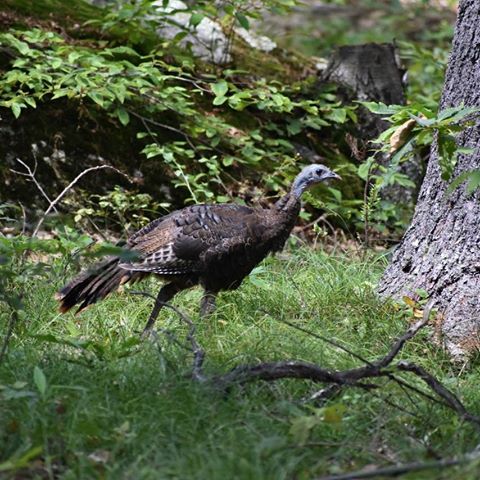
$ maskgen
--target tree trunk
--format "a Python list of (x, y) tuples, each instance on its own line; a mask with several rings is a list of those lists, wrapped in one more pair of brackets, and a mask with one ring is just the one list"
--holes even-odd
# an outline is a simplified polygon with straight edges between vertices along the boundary
[[(438, 332), (442, 335), (443, 343), (454, 357), (462, 357), (480, 349), (480, 191), (467, 197), (464, 183), (450, 195), (446, 194), (447, 183), (441, 179), (438, 161), (437, 145), (434, 143), (424, 181), (419, 196), (414, 218), (381, 281), (379, 291), (382, 296), (400, 297), (404, 294), (414, 298), (416, 289), (426, 290), (431, 298), (435, 299), (439, 314)], [(447, 71), (440, 109), (463, 104), (467, 106), (480, 106), (480, 3), (476, 0), (462, 0), (460, 3), (452, 50)], [(465, 130), (458, 138), (458, 145), (473, 148), (473, 153), (459, 156), (454, 175), (480, 167), (480, 119), (476, 116), (476, 125)]]

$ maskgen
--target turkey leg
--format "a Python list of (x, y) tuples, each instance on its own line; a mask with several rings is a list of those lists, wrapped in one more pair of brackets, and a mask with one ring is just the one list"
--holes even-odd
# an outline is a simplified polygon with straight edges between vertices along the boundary
[(161, 288), (156, 298), (154, 306), (144, 329), (142, 333), (142, 338), (147, 338), (150, 334), (153, 328), (155, 322), (158, 316), (160, 311), (166, 302), (172, 299), (177, 293), (183, 289), (181, 286), (175, 283), (168, 283)]
[(209, 291), (206, 290), (202, 298), (201, 302), (200, 311), (200, 315), (202, 318), (207, 316), (213, 313), (216, 307), (216, 293)]

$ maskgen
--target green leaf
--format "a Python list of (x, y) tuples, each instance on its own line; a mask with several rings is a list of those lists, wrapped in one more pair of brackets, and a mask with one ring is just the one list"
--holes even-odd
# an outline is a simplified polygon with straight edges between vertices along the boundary
[(11, 109), (15, 118), (19, 118), (19, 117), (21, 113), (21, 106), (17, 103), (13, 103), (11, 107)]
[(211, 85), (212, 92), (214, 93), (216, 97), (224, 97), (228, 90), (228, 83), (224, 80), (220, 80), (220, 81), (216, 83)]
[(470, 195), (480, 187), (480, 169), (471, 172), (468, 178), (468, 182), (466, 190), (467, 195)]
[(359, 103), (361, 104), (373, 113), (383, 115), (391, 115), (395, 113), (399, 110), (399, 106), (392, 105), (388, 106), (381, 102), (370, 102), (360, 101)]
[(424, 127), (428, 127), (434, 124), (435, 123), (435, 119), (429, 119), (420, 117), (409, 112), (408, 113), (409, 117), (415, 120), (420, 126)]
[(123, 107), (119, 107), (116, 111), (117, 116), (121, 124), (124, 126), (128, 125), (130, 118), (129, 113)]
[(301, 122), (297, 119), (290, 119), (287, 125), (287, 130), (290, 136), (291, 135), (295, 135), (299, 134), (302, 130), (303, 127)]
[(25, 103), (26, 103), (33, 108), (36, 108), (36, 102), (34, 98), (32, 97), (24, 97), (24, 99)]
[(297, 444), (302, 445), (306, 443), (310, 435), (311, 430), (316, 426), (322, 423), (321, 417), (316, 415), (306, 415), (297, 417), (291, 420), (291, 426), (289, 432), (293, 439)]
[(337, 189), (332, 187), (328, 187), (329, 192), (330, 192), (335, 199), (336, 201), (340, 203), (342, 199), (342, 193), (341, 191)]
[(458, 107), (453, 107), (442, 110), (438, 115), (437, 120), (442, 121), (448, 120), (448, 123), (453, 123), (457, 122), (474, 113), (479, 112), (479, 108), (475, 107), (464, 107), (463, 105)]
[(65, 88), (60, 88), (62, 89), (57, 89), (52, 97), (52, 100), (63, 97), (69, 95), (69, 90)]
[(190, 18), (190, 25), (194, 26), (195, 27), (203, 20), (204, 16), (202, 13), (201, 13), (195, 12), (197, 13), (193, 13)]
[(346, 410), (346, 406), (342, 404), (336, 404), (331, 406), (323, 408), (323, 418), (324, 422), (329, 423), (340, 423)]
[(188, 32), (186, 31), (180, 31), (175, 35), (171, 41), (171, 43), (175, 44), (179, 42), (185, 38), (188, 34)]
[(217, 96), (213, 101), (213, 105), (214, 105), (218, 106), (224, 104), (227, 99), (227, 97), (223, 96)]
[(463, 172), (463, 173), (459, 175), (451, 182), (446, 191), (446, 195), (450, 195), (457, 187), (465, 181), (466, 181), (470, 173), (471, 172)]
[(466, 194), (470, 195), (476, 191), (480, 186), (480, 169), (477, 169), (464, 172), (459, 175), (451, 182), (446, 191), (446, 195), (450, 195), (456, 188), (466, 181), (467, 181)]
[(81, 54), (75, 50), (68, 55), (68, 62), (72, 64), (73, 63), (79, 58), (81, 57)]
[(129, 47), (125, 46), (116, 46), (118, 47), (111, 48), (106, 50), (103, 54), (104, 55), (117, 54), (121, 54), (135, 56), (141, 56), (135, 50)]
[(93, 91), (87, 93), (87, 96), (91, 99), (97, 104), (101, 107), (105, 106), (104, 105), (104, 97), (97, 92)]
[(26, 42), (21, 41), (14, 36), (14, 35), (10, 33), (6, 33), (3, 37), (5, 39), (10, 43), (10, 45), (17, 49), (21, 54), (21, 55), (26, 56), (31, 52), (31, 50), (29, 46)]
[(359, 166), (357, 172), (358, 176), (363, 180), (367, 180), (370, 171), (373, 165), (375, 160), (374, 157), (369, 157), (366, 161)]
[(234, 14), (235, 9), (233, 5), (228, 4), (224, 6), (224, 11), (229, 15), (233, 16)]
[(334, 122), (339, 123), (344, 123), (346, 120), (347, 116), (347, 112), (345, 108), (336, 108), (328, 112), (326, 112), (323, 117)]
[(437, 141), (438, 141), (438, 160), (441, 170), (441, 178), (444, 180), (449, 180), (452, 175), (457, 161), (455, 153), (456, 148), (455, 137), (439, 133)]
[[(229, 98), (229, 106), (234, 109), (240, 111), (242, 110), (251, 103), (254, 103), (247, 97), (249, 96), (244, 95), (241, 93), (236, 93)], [(257, 106), (258, 108), (260, 104), (258, 102)]]
[(46, 391), (47, 385), (47, 381), (45, 376), (42, 370), (37, 366), (35, 366), (33, 376), (35, 385), (42, 396), (44, 396)]
[(249, 21), (245, 15), (239, 12), (238, 11), (235, 15), (239, 23), (245, 30), (249, 30), (250, 28), (250, 26)]

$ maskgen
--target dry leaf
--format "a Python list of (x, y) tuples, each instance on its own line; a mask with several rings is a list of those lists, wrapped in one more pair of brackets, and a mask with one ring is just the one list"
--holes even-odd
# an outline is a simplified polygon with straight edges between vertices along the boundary
[(409, 306), (413, 308), (415, 308), (416, 304), (416, 302), (411, 298), (407, 296), (403, 296), (403, 301)]
[(407, 139), (409, 134), (413, 128), (416, 124), (416, 121), (413, 119), (409, 119), (397, 128), (390, 138), (390, 154), (394, 152), (404, 145)]
[(413, 316), (416, 318), (422, 318), (424, 313), (425, 312), (421, 309), (415, 308), (413, 310)]

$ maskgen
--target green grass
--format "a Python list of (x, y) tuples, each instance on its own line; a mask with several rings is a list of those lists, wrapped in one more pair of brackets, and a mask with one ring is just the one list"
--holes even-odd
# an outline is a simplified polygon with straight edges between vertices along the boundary
[[(79, 316), (57, 314), (53, 293), (63, 281), (60, 268), (47, 281), (32, 283), (25, 297), (26, 309), (10, 345), (9, 354), (0, 367), (0, 478), (16, 478), (197, 479), (308, 479), (332, 473), (359, 469), (366, 465), (387, 465), (454, 455), (471, 450), (479, 441), (478, 434), (446, 409), (414, 395), (410, 397), (389, 382), (374, 394), (350, 388), (326, 405), (326, 411), (301, 402), (303, 398), (321, 387), (306, 381), (285, 380), (274, 383), (256, 383), (222, 392), (209, 385), (200, 385), (190, 380), (191, 353), (160, 332), (157, 342), (138, 343), (137, 339), (152, 305), (148, 299), (123, 293), (114, 295)], [(409, 311), (378, 300), (373, 289), (385, 264), (373, 257), (365, 261), (301, 249), (287, 259), (268, 259), (239, 290), (220, 295), (217, 312), (207, 321), (197, 321), (200, 290), (185, 291), (174, 303), (197, 322), (197, 339), (207, 353), (205, 371), (210, 374), (225, 372), (236, 365), (263, 361), (294, 359), (311, 361), (333, 369), (344, 369), (360, 363), (337, 348), (285, 325), (283, 319), (333, 339), (370, 360), (386, 353), (393, 340), (408, 327)], [(438, 348), (426, 342), (429, 332), (424, 331), (409, 343), (400, 357), (417, 362), (435, 374), (462, 398), (472, 412), (480, 411), (479, 374), (474, 368), (459, 373)], [(477, 465), (411, 474), (408, 479), (477, 478)], [(172, 311), (164, 309), (157, 323), (184, 342), (187, 330)], [(414, 413), (410, 415), (386, 403), (385, 398)], [(153, 293), (158, 285), (153, 281), (142, 286)], [(19, 470), (21, 456), (30, 453), (23, 469)]]

